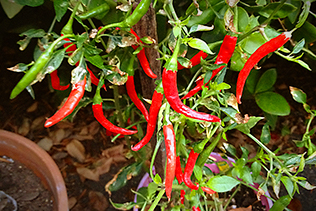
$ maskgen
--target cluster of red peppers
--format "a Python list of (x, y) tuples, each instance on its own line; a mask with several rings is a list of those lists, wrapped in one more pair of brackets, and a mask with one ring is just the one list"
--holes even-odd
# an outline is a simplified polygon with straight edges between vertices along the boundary
[[(162, 77), (162, 83), (159, 84), (153, 94), (152, 101), (150, 108), (149, 113), (143, 103), (138, 97), (135, 88), (133, 71), (129, 71), (128, 79), (126, 83), (127, 93), (137, 108), (140, 110), (147, 122), (147, 127), (145, 136), (135, 145), (130, 148), (134, 151), (138, 151), (148, 143), (153, 136), (156, 126), (159, 111), (162, 105), (164, 96), (172, 109), (177, 112), (187, 117), (199, 120), (211, 122), (221, 122), (220, 118), (211, 114), (196, 111), (185, 105), (181, 100), (178, 93), (177, 84), (177, 71), (184, 68), (177, 60), (182, 39), (178, 38), (173, 54), (163, 70)], [(125, 135), (131, 135), (138, 132), (113, 125), (104, 115), (102, 105), (102, 98), (100, 92), (102, 87), (106, 90), (103, 77), (99, 80), (86, 65), (83, 69), (87, 70), (89, 74), (84, 74), (80, 80), (72, 85), (72, 89), (68, 98), (59, 110), (51, 117), (46, 120), (44, 126), (49, 127), (57, 123), (72, 113), (84, 94), (88, 75), (92, 83), (97, 86), (96, 92), (93, 101), (92, 110), (95, 118), (104, 128), (114, 133)], [(192, 148), (183, 172), (181, 166), (181, 160), (179, 156), (176, 156), (176, 138), (173, 126), (167, 119), (168, 123), (163, 126), (163, 131), (166, 149), (167, 158), (165, 182), (165, 191), (167, 197), (170, 201), (172, 189), (172, 184), (175, 177), (181, 185), (182, 181), (189, 188), (193, 190), (199, 190), (199, 183), (194, 184), (191, 179), (194, 167), (199, 156), (199, 152), (195, 152)], [(50, 46), (39, 58), (33, 66), (20, 81), (11, 93), (11, 98), (13, 98), (34, 81), (37, 75), (45, 66), (52, 56), (54, 49), (58, 42), (62, 40), (66, 41), (64, 47), (69, 56), (76, 50), (76, 45), (71, 42), (69, 38), (73, 37), (72, 32), (69, 28), (72, 24), (74, 12), (69, 21), (62, 32), (62, 37), (58, 38), (55, 44)], [(252, 68), (265, 56), (281, 47), (291, 38), (291, 32), (284, 32), (261, 46), (251, 55), (240, 72), (237, 81), (236, 97), (239, 104), (241, 103), (241, 96), (245, 82)], [(237, 36), (225, 35), (221, 47), (214, 63), (221, 66), (214, 70), (208, 82), (201, 79), (197, 81), (197, 85), (181, 99), (190, 98), (203, 88), (218, 73), (226, 66), (232, 56), (237, 42)], [(143, 0), (139, 5), (133, 14), (124, 21), (115, 25), (122, 27), (130, 27), (136, 23), (148, 9), (150, 2), (149, 0)], [(151, 69), (143, 48), (138, 52), (137, 57), (144, 72), (151, 78), (155, 79), (157, 76)], [(57, 90), (64, 90), (68, 89), (69, 85), (60, 85), (60, 81), (56, 70), (50, 74), (52, 87)], [(207, 53), (200, 51), (190, 59), (190, 67), (200, 64), (201, 60), (207, 57)], [(203, 191), (209, 194), (216, 193), (208, 187), (200, 187)], [(141, 44), (141, 40), (131, 28), (129, 32), (136, 37), (137, 42)], [(182, 203), (184, 203), (185, 190), (181, 190), (180, 197)], [(131, 45), (135, 51), (140, 45)], [(130, 63), (129, 68), (133, 68), (133, 58)], [(102, 27), (98, 33), (103, 31), (108, 27)], [(77, 62), (76, 66), (82, 67), (81, 62)], [(199, 207), (193, 207), (192, 210), (199, 210)]]

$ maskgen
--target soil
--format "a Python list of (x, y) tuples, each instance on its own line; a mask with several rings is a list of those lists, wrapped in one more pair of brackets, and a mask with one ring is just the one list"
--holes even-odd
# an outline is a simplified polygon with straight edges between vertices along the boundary
[(6, 157), (0, 157), (0, 190), (2, 191), (0, 194), (0, 211), (10, 211), (17, 210), (22, 210), (53, 211), (53, 197), (50, 191), (45, 188), (42, 183), (40, 179), (35, 175), (33, 171), (29, 169), (23, 164), (10, 158)]

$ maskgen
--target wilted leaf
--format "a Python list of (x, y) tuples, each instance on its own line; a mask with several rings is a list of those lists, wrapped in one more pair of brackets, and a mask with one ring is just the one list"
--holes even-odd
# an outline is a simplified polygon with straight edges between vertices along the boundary
[(70, 156), (74, 157), (75, 158), (80, 162), (84, 162), (85, 158), (85, 149), (83, 145), (78, 140), (74, 139), (74, 140), (67, 144), (66, 149)]
[(50, 138), (46, 137), (42, 139), (36, 144), (46, 151), (49, 151), (53, 145), (53, 142)]
[(85, 178), (95, 181), (99, 181), (99, 176), (100, 176), (97, 170), (95, 169), (92, 170), (87, 168), (82, 167), (78, 167), (76, 170), (78, 174), (84, 177)]
[(24, 118), (21, 126), (19, 127), (18, 132), (20, 135), (25, 136), (29, 133), (30, 129), (30, 120), (26, 118)]

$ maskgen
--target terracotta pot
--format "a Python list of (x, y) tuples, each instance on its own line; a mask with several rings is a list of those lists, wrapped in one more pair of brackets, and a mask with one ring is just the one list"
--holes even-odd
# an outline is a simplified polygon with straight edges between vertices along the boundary
[[(232, 158), (228, 157), (228, 159), (225, 159), (220, 156), (220, 154), (212, 152), (210, 156), (216, 159), (216, 161), (226, 161), (229, 166), (233, 166), (233, 163), (236, 161)], [(146, 173), (141, 180), (138, 186), (136, 191), (142, 187), (147, 187), (149, 183), (153, 182), (148, 173)], [(261, 197), (260, 195), (261, 203), (266, 206), (267, 211), (271, 208), (273, 204), (272, 200), (271, 200), (263, 195)], [(204, 164), (215, 174), (221, 173), (220, 172), (220, 171), (216, 164), (214, 163), (210, 164)], [(259, 184), (255, 183), (254, 183), (253, 187), (258, 188), (259, 186)], [(137, 195), (135, 195), (134, 200), (135, 203), (137, 200)], [(138, 208), (135, 208), (134, 206), (133, 211), (138, 211)], [(270, 195), (267, 191), (265, 194), (270, 197)], [(256, 191), (255, 194), (257, 194)]]
[(67, 193), (64, 181), (59, 169), (54, 161), (47, 152), (42, 149), (36, 144), (32, 141), (22, 136), (4, 130), (0, 130), (0, 155), (3, 156), (4, 155), (9, 157), (22, 163), (32, 170), (42, 181), (45, 187), (50, 190), (54, 198), (54, 211), (68, 211), (68, 202)]

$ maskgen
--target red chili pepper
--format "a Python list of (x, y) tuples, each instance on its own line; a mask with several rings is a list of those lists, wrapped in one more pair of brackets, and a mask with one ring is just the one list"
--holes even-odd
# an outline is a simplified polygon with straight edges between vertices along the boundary
[(79, 102), (82, 98), (84, 94), (86, 82), (86, 76), (84, 76), (84, 79), (73, 85), (72, 90), (69, 96), (66, 101), (60, 109), (51, 117), (47, 119), (44, 125), (46, 127), (50, 127), (55, 124), (57, 123), (73, 112), (73, 111), (78, 104)]
[[(66, 48), (67, 48), (66, 51), (67, 52), (69, 56), (71, 56), (73, 52), (77, 49), (75, 44), (74, 44), (70, 41), (71, 40), (67, 38), (63, 39), (68, 42), (63, 45), (65, 49)], [(87, 65), (86, 68), (88, 71), (90, 75), (90, 77), (91, 83), (97, 86), (99, 84), (99, 80), (93, 73), (89, 68)], [(106, 88), (104, 84), (102, 87), (106, 92)], [(75, 65), (78, 66), (79, 64), (79, 60)], [(69, 46), (71, 47), (68, 47)]]
[(193, 206), (192, 209), (194, 211), (201, 211), (199, 207), (197, 207)]
[(158, 114), (161, 106), (162, 104), (163, 97), (163, 93), (161, 93), (156, 90), (155, 89), (152, 99), (152, 103), (150, 107), (149, 114), (149, 118), (147, 126), (146, 134), (141, 141), (136, 144), (136, 145), (131, 147), (131, 148), (133, 151), (137, 151), (139, 150), (149, 142), (151, 138), (154, 133), (156, 127)]
[(177, 156), (176, 161), (176, 171), (175, 175), (177, 179), (179, 184), (180, 184), (184, 181), (183, 178), (183, 173), (181, 167), (181, 165), (180, 156)]
[(171, 107), (172, 108), (177, 112), (183, 114), (188, 117), (190, 118), (207, 121), (210, 122), (219, 122), (222, 120), (216, 116), (211, 115), (206, 113), (198, 112), (194, 110), (183, 104), (179, 97), (178, 93), (177, 84), (177, 71), (167, 70), (164, 68), (162, 76), (162, 82), (165, 95), (165, 96), (169, 103)]
[(146, 108), (142, 102), (138, 97), (135, 89), (134, 78), (134, 76), (129, 75), (126, 83), (126, 87), (127, 93), (135, 105), (141, 112), (148, 123), (149, 117), (148, 112)]
[(166, 172), (165, 181), (165, 186), (166, 194), (169, 201), (171, 197), (172, 185), (175, 176), (176, 168), (176, 144), (175, 135), (172, 124), (168, 124), (163, 126), (163, 130), (165, 143), (167, 158)]
[(131, 135), (136, 133), (137, 131), (130, 130), (116, 126), (106, 119), (103, 112), (102, 103), (102, 99), (100, 93), (101, 86), (103, 85), (103, 77), (102, 80), (98, 86), (93, 99), (93, 103), (92, 108), (94, 116), (101, 125), (106, 129), (111, 132), (118, 134), (127, 135)]
[(185, 195), (185, 191), (183, 190), (181, 190), (180, 193), (180, 198), (181, 204), (184, 204)]
[[(202, 60), (207, 59), (205, 58), (209, 55), (208, 54), (202, 51), (200, 51), (190, 59), (190, 64), (191, 62), (190, 68), (191, 68), (201, 63), (201, 59), (204, 59)], [(178, 64), (178, 70), (179, 70), (186, 68), (179, 63)]]
[(248, 59), (244, 65), (238, 76), (237, 82), (236, 95), (237, 101), (240, 105), (241, 103), (241, 98), (243, 90), (244, 85), (249, 74), (253, 67), (264, 57), (270, 53), (274, 52), (275, 51), (286, 43), (291, 37), (291, 32), (285, 32), (270, 40), (259, 47)]
[(62, 85), (60, 85), (60, 80), (58, 76), (57, 70), (54, 70), (54, 71), (50, 73), (51, 79), (51, 84), (53, 89), (62, 91), (67, 89), (69, 86), (69, 84), (64, 86)]
[[(139, 59), (140, 64), (147, 76), (154, 79), (158, 77), (157, 76), (155, 73), (153, 73), (151, 69), (148, 61), (145, 54), (145, 48), (141, 49), (137, 55), (138, 61)], [(130, 29), (130, 33), (132, 33), (136, 38), (138, 43), (139, 42), (143, 43), (142, 42), (140, 39), (140, 38), (133, 29)], [(132, 45), (132, 47), (135, 51), (138, 47), (137, 45)]]
[(207, 187), (201, 187), (202, 190), (208, 194), (212, 194), (217, 193), (215, 191)]
[(194, 185), (191, 180), (191, 176), (193, 172), (194, 167), (197, 159), (199, 155), (199, 153), (195, 153), (193, 149), (192, 149), (189, 155), (186, 166), (185, 167), (184, 173), (184, 177), (183, 177), (185, 185), (190, 188), (194, 190), (198, 190), (199, 186), (199, 185), (197, 182), (196, 185)]
[[(236, 45), (237, 39), (237, 37), (228, 35), (225, 35), (223, 42), (220, 48), (219, 52), (215, 61), (215, 64), (227, 64), (232, 56)], [(202, 90), (202, 88), (204, 84), (204, 80), (201, 80), (197, 82), (197, 86), (194, 88), (183, 97), (182, 98), (182, 99), (186, 99), (191, 97), (197, 93), (198, 91)], [(214, 78), (216, 74), (222, 70), (225, 66), (222, 66), (218, 68), (214, 70), (213, 69), (212, 75), (208, 82), (205, 84), (209, 83), (210, 80)]]

